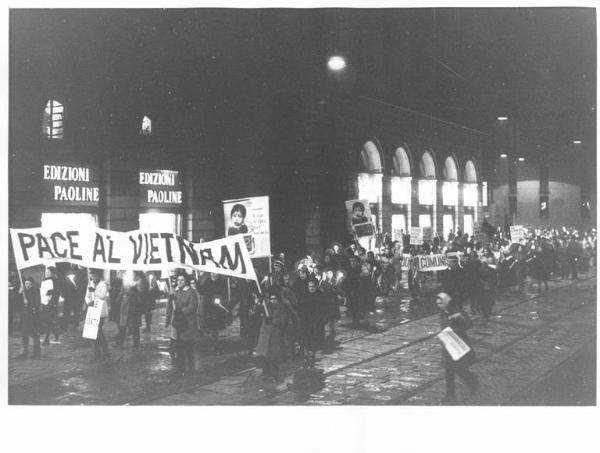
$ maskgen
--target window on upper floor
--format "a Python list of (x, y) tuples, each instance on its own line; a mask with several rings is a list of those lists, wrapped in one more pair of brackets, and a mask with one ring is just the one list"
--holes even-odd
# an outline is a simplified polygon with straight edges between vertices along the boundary
[(152, 123), (151, 119), (147, 116), (143, 116), (141, 123), (140, 134), (141, 135), (147, 136), (151, 135), (152, 131)]
[(50, 139), (62, 139), (63, 137), (64, 106), (58, 101), (49, 99), (43, 113), (43, 134)]

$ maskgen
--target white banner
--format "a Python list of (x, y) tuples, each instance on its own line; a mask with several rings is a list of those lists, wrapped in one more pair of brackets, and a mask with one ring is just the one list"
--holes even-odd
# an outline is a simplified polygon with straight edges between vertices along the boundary
[(412, 263), (413, 269), (420, 272), (427, 272), (440, 271), (448, 269), (448, 260), (446, 255), (442, 254), (437, 254), (433, 255), (418, 255), (412, 258)]
[(252, 258), (269, 257), (271, 254), (270, 235), (269, 196), (261, 196), (240, 199), (223, 201), (223, 205), (226, 236), (242, 235), (246, 244), (247, 250)]
[(139, 230), (127, 232), (120, 232), (96, 228), (82, 230), (65, 228), (55, 229), (30, 228), (28, 229), (10, 229), (11, 238), (17, 267), (20, 269), (52, 262), (69, 262), (90, 268), (120, 270), (139, 270), (143, 271), (160, 270), (168, 268), (185, 267), (197, 270), (252, 280), (257, 280), (251, 259), (242, 236), (238, 235), (203, 243), (193, 243), (179, 236), (169, 232), (147, 232)]

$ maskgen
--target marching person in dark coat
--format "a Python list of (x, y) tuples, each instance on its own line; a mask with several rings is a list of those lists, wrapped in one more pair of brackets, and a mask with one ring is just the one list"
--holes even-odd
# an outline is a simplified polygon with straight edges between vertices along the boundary
[(545, 251), (542, 244), (533, 245), (530, 253), (529, 253), (527, 261), (529, 273), (538, 283), (538, 293), (541, 293), (542, 289), (542, 281), (546, 290), (548, 290), (548, 282), (550, 271), (550, 263), (551, 257), (549, 252)]
[(324, 339), (325, 331), (324, 327), (327, 321), (327, 313), (328, 309), (327, 304), (322, 293), (318, 291), (318, 281), (315, 279), (310, 279), (308, 283), (308, 292), (299, 301), (298, 307), (299, 327), (299, 335), (300, 343), (303, 349), (305, 367), (314, 367), (316, 355), (316, 351), (322, 343)]
[(19, 312), (21, 301), (20, 286), (19, 273), (12, 271), (9, 276), (9, 334), (13, 332), (13, 324), (15, 315)]
[(29, 338), (31, 337), (33, 341), (33, 353), (32, 358), (38, 358), (41, 356), (40, 339), (40, 331), (42, 326), (40, 297), (39, 288), (37, 287), (33, 278), (29, 277), (24, 280), (24, 290), (22, 300), (22, 304), (20, 312), (21, 322), (23, 352), (16, 359), (24, 359), (28, 357), (29, 345)]
[(353, 319), (353, 325), (358, 326), (359, 322), (366, 317), (367, 313), (374, 310), (376, 293), (376, 284), (373, 280), (370, 265), (367, 263), (363, 263), (361, 267), (361, 272), (358, 279), (357, 290), (357, 296), (355, 300), (358, 304), (353, 307), (350, 307)]
[(240, 323), (242, 323), (242, 315), (244, 318), (244, 329), (240, 331), (240, 336), (245, 339), (248, 350), (248, 356), (252, 357), (255, 348), (258, 342), (262, 320), (262, 300), (259, 294), (252, 292), (248, 300), (242, 303), (240, 307)]
[(79, 324), (81, 309), (84, 297), (79, 287), (80, 283), (75, 269), (71, 268), (67, 272), (64, 278), (62, 289), (62, 293), (64, 301), (61, 323), (63, 331), (67, 331), (71, 322), (76, 330)]
[(482, 264), (479, 259), (476, 251), (472, 250), (468, 256), (464, 268), (464, 279), (465, 295), (470, 304), (471, 314), (478, 314), (482, 312), (482, 306), (484, 302)]
[(140, 338), (141, 316), (143, 312), (142, 298), (145, 286), (145, 275), (139, 271), (132, 275), (126, 274), (123, 279), (123, 283), (121, 291), (118, 297), (120, 304), (119, 333), (114, 347), (121, 348), (128, 332), (133, 335), (133, 346), (138, 347), (140, 343)]
[(197, 318), (198, 296), (197, 292), (190, 285), (188, 274), (182, 273), (177, 276), (177, 286), (169, 298), (167, 307), (166, 326), (171, 326), (171, 336), (175, 341), (176, 360), (179, 373), (183, 375), (187, 373), (193, 374), (195, 370), (194, 363), (194, 343), (197, 333)]
[(340, 290), (335, 286), (334, 275), (334, 271), (331, 269), (326, 269), (323, 274), (324, 277), (319, 284), (319, 289), (322, 293), (327, 306), (327, 316), (328, 334), (327, 338), (333, 342), (335, 338), (335, 324), (340, 318), (340, 301), (338, 295)]
[[(472, 348), (467, 354), (455, 362), (443, 346), (441, 364), (445, 370), (446, 390), (446, 395), (442, 400), (442, 404), (450, 404), (456, 402), (455, 383), (455, 376), (458, 375), (473, 393), (479, 386), (478, 378), (473, 372), (469, 370), (469, 366), (476, 362), (475, 352)], [(471, 322), (468, 316), (460, 308), (460, 304), (455, 302), (447, 293), (441, 292), (436, 297), (436, 303), (440, 310), (440, 326), (442, 330), (449, 326), (469, 347), (470, 343), (467, 333), (467, 329), (471, 327)]]
[(231, 323), (231, 312), (227, 297), (227, 287), (226, 280), (222, 278), (219, 274), (211, 273), (210, 279), (205, 282), (204, 289), (205, 298), (204, 301), (204, 321), (206, 330), (211, 333), (212, 337), (215, 341), (218, 339), (219, 332)]
[(285, 333), (291, 315), (288, 306), (281, 301), (280, 288), (276, 286), (271, 286), (268, 301), (262, 307), (262, 313), (263, 317), (257, 344), (255, 350), (255, 355), (262, 361), (263, 375), (267, 378), (275, 380), (280, 380), (279, 372), (280, 364), (286, 354)]
[(460, 267), (459, 258), (454, 256), (448, 258), (449, 269), (442, 272), (442, 287), (443, 291), (450, 295), (455, 300), (460, 301), (464, 299), (465, 283), (465, 273), (464, 268)]

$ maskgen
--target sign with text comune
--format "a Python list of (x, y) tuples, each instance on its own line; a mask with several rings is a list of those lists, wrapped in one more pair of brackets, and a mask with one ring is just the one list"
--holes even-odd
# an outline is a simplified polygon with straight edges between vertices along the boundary
[(179, 171), (173, 170), (155, 169), (151, 170), (147, 169), (142, 169), (139, 173), (138, 180), (140, 191), (140, 206), (145, 207), (165, 208), (174, 207), (179, 207), (183, 202), (183, 188)]
[(45, 204), (59, 206), (73, 206), (98, 207), (100, 194), (99, 187), (98, 172), (95, 166), (53, 162), (42, 163), (41, 171), (42, 183), (42, 197)]

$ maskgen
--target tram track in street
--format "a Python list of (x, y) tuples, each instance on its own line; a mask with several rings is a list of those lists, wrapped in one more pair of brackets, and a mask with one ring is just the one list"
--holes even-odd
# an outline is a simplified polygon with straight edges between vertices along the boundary
[[(323, 374), (324, 378), (338, 374), (350, 368), (362, 365), (434, 338), (438, 333), (437, 331), (405, 343), (397, 347), (339, 367)], [(430, 313), (407, 320), (406, 319), (389, 323), (386, 328), (375, 332), (369, 332), (351, 337), (339, 342), (338, 346), (347, 345), (370, 336), (381, 334), (391, 329), (401, 326), (406, 326), (432, 316), (437, 316), (437, 313)], [(192, 392), (205, 386), (213, 384), (227, 376), (244, 376), (256, 371), (257, 367), (250, 367), (230, 374), (207, 379), (202, 382), (191, 382), (178, 388), (179, 393)], [(386, 404), (399, 404), (416, 394), (434, 385), (442, 380), (443, 375), (420, 385), (396, 400)], [(496, 316), (501, 313), (512, 308), (528, 303), (549, 293), (538, 293), (505, 305), (492, 312), (492, 316)], [(152, 402), (168, 396), (174, 392), (166, 391), (154, 395), (150, 398), (137, 398), (126, 403), (131, 405), (142, 404), (152, 404)], [(491, 356), (507, 348), (526, 337), (551, 324), (551, 322), (540, 326), (533, 331), (529, 331), (523, 336), (482, 357), (480, 361), (485, 360)], [(292, 390), (284, 389), (268, 394), (259, 396), (247, 404), (258, 405), (278, 394), (283, 394)], [(570, 287), (594, 278), (595, 277), (581, 278), (563, 286), (552, 288), (552, 292), (566, 291)], [(473, 318), (474, 325), (479, 324), (483, 319), (480, 315)]]
[[(388, 356), (415, 345), (426, 341), (435, 337), (438, 332), (436, 332), (419, 338), (387, 351), (373, 355), (365, 359), (350, 363), (325, 373), (322, 375), (325, 377), (333, 376), (351, 368), (365, 364), (383, 357)], [(497, 348), (482, 357), (478, 362), (483, 362), (493, 355), (503, 351), (518, 342), (558, 321), (560, 317), (547, 323), (545, 323), (531, 330), (499, 348)], [(398, 398), (385, 403), (391, 405), (400, 404), (422, 391), (436, 384), (445, 378), (442, 375), (438, 377), (422, 384)], [(512, 303), (497, 310), (492, 313), (493, 316), (515, 307), (522, 305), (547, 294), (536, 294), (519, 301)], [(589, 277), (587, 278), (579, 279), (558, 288), (553, 288), (553, 292), (566, 291), (570, 287), (592, 279), (595, 277)], [(266, 395), (251, 404), (261, 405), (261, 401), (270, 399), (274, 395)], [(480, 315), (472, 320), (474, 325), (480, 323), (483, 319)], [(415, 322), (431, 316), (436, 316), (436, 314), (429, 315), (414, 319), (408, 322)], [(357, 340), (376, 333), (369, 334), (349, 339), (346, 343), (353, 340)], [(581, 309), (584, 305), (580, 305), (568, 312), (569, 314)], [(287, 389), (280, 393), (288, 392), (292, 390)], [(402, 325), (408, 325), (407, 321)]]

